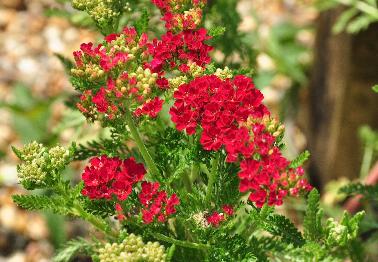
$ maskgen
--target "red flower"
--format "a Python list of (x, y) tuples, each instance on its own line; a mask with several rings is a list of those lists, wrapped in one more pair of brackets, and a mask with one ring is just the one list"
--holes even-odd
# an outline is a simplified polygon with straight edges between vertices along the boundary
[(113, 195), (122, 201), (128, 198), (134, 184), (142, 180), (146, 172), (143, 164), (137, 164), (133, 158), (122, 160), (118, 158), (109, 158), (105, 155), (104, 156), (92, 158), (89, 165), (85, 169), (82, 175), (82, 178), (84, 182), (84, 188), (81, 193), (91, 199), (111, 199)]
[(207, 222), (213, 226), (216, 227), (218, 227), (220, 223), (224, 221), (225, 219), (224, 215), (219, 213), (215, 211), (212, 214), (206, 218)]
[(138, 196), (141, 203), (144, 207), (142, 210), (142, 219), (144, 223), (148, 224), (153, 222), (156, 217), (159, 222), (165, 222), (168, 217), (176, 212), (175, 206), (179, 205), (180, 202), (176, 194), (174, 194), (167, 199), (167, 193), (164, 191), (159, 191), (159, 187), (160, 187), (159, 183), (143, 182), (142, 185), (142, 189)]
[(162, 100), (158, 97), (157, 97), (152, 100), (153, 101), (146, 102), (146, 103), (142, 105), (142, 107), (137, 109), (134, 113), (135, 115), (139, 117), (142, 115), (147, 115), (152, 118), (156, 118), (158, 114), (162, 109), (162, 106), (164, 101)]
[(223, 210), (227, 215), (232, 216), (234, 214), (234, 210), (232, 206), (230, 205), (223, 205), (222, 210), (223, 208)]

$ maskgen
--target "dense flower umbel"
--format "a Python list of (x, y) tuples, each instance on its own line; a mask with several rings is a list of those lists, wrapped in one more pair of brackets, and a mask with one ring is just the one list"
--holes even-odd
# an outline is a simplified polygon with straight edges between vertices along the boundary
[(139, 199), (144, 208), (142, 211), (142, 218), (144, 223), (148, 224), (153, 222), (156, 217), (159, 222), (165, 222), (168, 217), (176, 212), (175, 206), (179, 205), (180, 203), (179, 199), (176, 194), (171, 195), (168, 199), (166, 191), (159, 191), (159, 187), (160, 187), (159, 183), (143, 182), (142, 185), (142, 189), (139, 195)]
[(100, 262), (120, 262), (118, 261), (133, 262), (145, 261), (148, 262), (162, 262), (166, 261), (165, 247), (156, 242), (149, 242), (145, 244), (140, 236), (138, 236), (131, 234), (120, 243), (107, 244), (98, 250)]
[(160, 72), (164, 69), (178, 69), (182, 72), (187, 73), (190, 68), (187, 63), (195, 63), (199, 66), (203, 67), (210, 62), (209, 52), (214, 49), (204, 42), (212, 37), (207, 35), (206, 29), (202, 28), (201, 29), (184, 31), (176, 34), (169, 32), (162, 36), (161, 40), (156, 39), (150, 44), (148, 44), (148, 49), (153, 58), (151, 62), (148, 65), (153, 72)]
[(93, 20), (102, 25), (110, 24), (113, 20), (118, 18), (121, 14), (119, 10), (122, 1), (118, 0), (72, 0), (72, 6), (77, 9), (82, 11), (86, 11), (91, 16)]
[(122, 201), (128, 198), (128, 197), (132, 191), (134, 184), (142, 180), (146, 172), (143, 164), (137, 164), (133, 158), (131, 158), (124, 160), (117, 158), (109, 158), (106, 156), (91, 158), (89, 166), (86, 167), (82, 175), (82, 178), (84, 182), (84, 188), (82, 193), (92, 199), (111, 199), (114, 195), (118, 200)]
[(70, 156), (70, 151), (62, 146), (56, 146), (49, 149), (34, 141), (34, 142), (28, 144), (23, 148), (16, 151), (23, 162), (17, 166), (18, 176), (20, 182), (25, 188), (29, 189), (42, 188), (51, 184), (56, 180), (58, 175), (57, 172), (64, 168), (68, 164)]
[[(126, 27), (121, 34), (111, 34), (105, 37), (105, 43), (95, 46), (92, 43), (82, 44), (80, 51), (73, 52), (76, 63), (76, 67), (71, 70), (71, 74), (77, 79), (81, 81), (90, 82), (93, 88), (82, 90), (83, 92), (77, 105), (80, 111), (88, 118), (92, 120), (112, 120), (121, 116), (125, 107), (134, 108), (141, 108), (146, 107), (138, 115), (144, 115), (156, 116), (156, 106), (146, 105), (152, 99), (156, 98), (162, 92), (158, 85), (158, 74), (151, 71), (151, 68), (141, 67), (150, 60), (146, 45), (148, 40), (146, 34), (138, 35), (135, 29)], [(136, 59), (139, 63), (134, 63)], [(147, 108), (151, 108), (151, 113)]]
[(222, 208), (222, 211), (224, 211), (220, 213), (216, 211), (215, 211), (206, 217), (207, 223), (215, 227), (217, 227), (221, 224), (219, 223), (226, 221), (228, 217), (234, 215), (234, 210), (232, 206), (228, 205), (224, 205)]
[(152, 0), (152, 3), (156, 5), (161, 11), (163, 15), (162, 20), (165, 21), (165, 26), (167, 30), (179, 31), (195, 29), (201, 23), (202, 17), (202, 10), (207, 0)]
[[(281, 205), (283, 197), (287, 195), (295, 196), (302, 190), (311, 190), (306, 180), (299, 178), (303, 174), (302, 169), (289, 169), (290, 162), (285, 159), (275, 144), (276, 138), (284, 130), (274, 122), (270, 120), (268, 109), (262, 104), (263, 96), (259, 90), (255, 88), (251, 79), (245, 76), (237, 76), (232, 79), (223, 80), (214, 75), (198, 77), (189, 83), (181, 85), (174, 94), (175, 102), (170, 111), (172, 121), (176, 124), (177, 130), (184, 130), (190, 135), (202, 130), (200, 142), (205, 150), (217, 151), (223, 147), (227, 153), (227, 162), (240, 162), (240, 170), (239, 175), (241, 192), (250, 192), (249, 200), (253, 202), (260, 208), (265, 202), (271, 205)], [(221, 216), (214, 216), (215, 221)]]

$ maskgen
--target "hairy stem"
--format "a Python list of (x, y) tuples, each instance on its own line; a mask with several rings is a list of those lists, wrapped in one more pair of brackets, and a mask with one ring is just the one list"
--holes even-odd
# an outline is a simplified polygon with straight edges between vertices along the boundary
[(142, 156), (146, 163), (149, 172), (152, 176), (156, 180), (160, 181), (159, 177), (160, 178), (158, 169), (153, 160), (146, 147), (144, 144), (142, 139), (135, 124), (132, 116), (130, 111), (126, 106), (125, 112), (126, 122), (130, 130), (132, 136), (139, 149)]
[(89, 213), (85, 211), (79, 203), (75, 201), (74, 204), (72, 212), (73, 214), (78, 216), (82, 218), (91, 224), (96, 228), (104, 233), (108, 236), (112, 238), (117, 238), (118, 236), (117, 232), (113, 231), (108, 225), (106, 222)]
[(196, 243), (185, 241), (175, 239), (164, 235), (159, 233), (154, 233), (150, 235), (158, 240), (173, 244), (177, 245), (175, 246), (180, 246), (195, 249), (199, 249), (206, 250), (210, 248), (210, 245), (198, 243)]
[(210, 202), (213, 191), (215, 181), (216, 181), (217, 172), (217, 168), (219, 163), (219, 154), (216, 154), (216, 156), (212, 161), (212, 166), (208, 182), (206, 196), (206, 202), (208, 203)]

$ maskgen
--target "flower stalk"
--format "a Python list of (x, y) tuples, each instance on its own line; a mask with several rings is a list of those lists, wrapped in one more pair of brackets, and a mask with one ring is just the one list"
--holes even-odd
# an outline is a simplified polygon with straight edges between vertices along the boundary
[(126, 106), (125, 112), (125, 116), (126, 122), (130, 130), (132, 137), (137, 145), (143, 158), (145, 161), (148, 168), (148, 172), (150, 173), (153, 178), (159, 181), (161, 180), (159, 171), (151, 156), (143, 142), (143, 141), (135, 124), (132, 116), (130, 111)]

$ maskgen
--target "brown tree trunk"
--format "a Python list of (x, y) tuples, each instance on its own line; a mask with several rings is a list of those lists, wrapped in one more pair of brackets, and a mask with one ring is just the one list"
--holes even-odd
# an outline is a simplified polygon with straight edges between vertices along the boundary
[(378, 24), (373, 24), (366, 30), (356, 35), (350, 35), (345, 33), (334, 35), (331, 29), (340, 11), (323, 12), (319, 18), (316, 38), (314, 58), (314, 66), (309, 91), (309, 109), (308, 134), (309, 148), (312, 154), (310, 166), (310, 174), (316, 185), (321, 186), (330, 180), (344, 176), (352, 179), (358, 177), (361, 160), (361, 144), (358, 137), (358, 128), (362, 125), (367, 124), (378, 130), (378, 96), (372, 92), (371, 88), (374, 84), (378, 84)]

